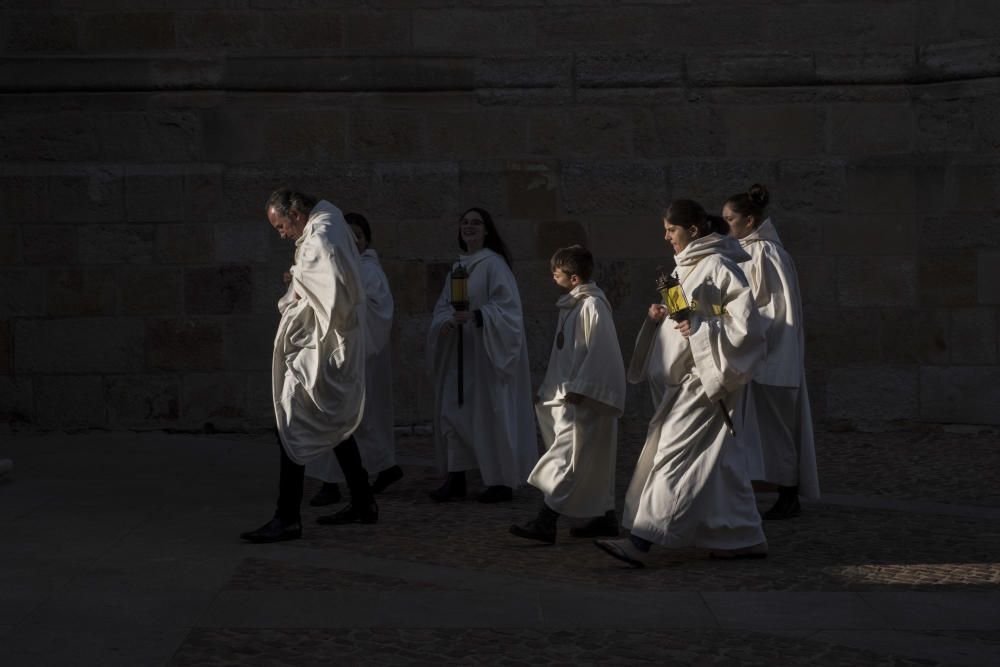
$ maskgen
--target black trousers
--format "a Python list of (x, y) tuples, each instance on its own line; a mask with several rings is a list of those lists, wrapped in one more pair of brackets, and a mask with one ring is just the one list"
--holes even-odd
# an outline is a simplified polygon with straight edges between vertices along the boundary
[[(292, 523), (300, 521), (300, 510), (303, 494), (305, 466), (294, 463), (290, 458), (278, 437), (280, 454), (279, 493), (275, 516), (285, 522)], [(363, 466), (357, 444), (352, 435), (333, 449), (338, 462), (344, 473), (351, 498), (352, 503), (362, 505), (371, 503), (374, 497), (368, 482), (368, 474)]]

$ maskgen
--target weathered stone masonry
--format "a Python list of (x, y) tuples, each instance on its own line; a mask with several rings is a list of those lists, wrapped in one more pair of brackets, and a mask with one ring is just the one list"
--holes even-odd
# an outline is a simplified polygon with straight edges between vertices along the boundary
[[(810, 386), (817, 419), (1000, 423), (1000, 366), (997, 359), (1000, 280), (1000, 4), (991, 0), (791, 1), (384, 0), (323, 2), (304, 0), (0, 0), (0, 421), (37, 427), (178, 428), (259, 428), (271, 423), (268, 371), (277, 297), (291, 250), (268, 229), (261, 205), (271, 187), (290, 182), (369, 217), (398, 302), (395, 337), (397, 415), (401, 424), (426, 422), (431, 405), (422, 362), (428, 310), (440, 289), (445, 263), (456, 255), (454, 222), (464, 206), (481, 205), (494, 212), (512, 246), (525, 304), (533, 370), (542, 373), (555, 316), (546, 259), (558, 245), (588, 242), (600, 259), (598, 278), (612, 297), (626, 355), (650, 298), (656, 266), (670, 263), (660, 234), (659, 207), (672, 197), (692, 197), (717, 210), (725, 197), (758, 180), (773, 190), (772, 214), (798, 264), (806, 306)], [(636, 388), (630, 399), (630, 425), (642, 429), (646, 391)]]

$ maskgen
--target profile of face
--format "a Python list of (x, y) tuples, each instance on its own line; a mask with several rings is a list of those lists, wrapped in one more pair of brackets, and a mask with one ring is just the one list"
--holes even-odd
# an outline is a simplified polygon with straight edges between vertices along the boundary
[(686, 228), (672, 224), (664, 218), (663, 222), (665, 233), (664, 238), (672, 248), (675, 254), (680, 253), (692, 241), (698, 236), (697, 227)]
[(307, 216), (296, 210), (292, 210), (287, 216), (280, 214), (273, 206), (268, 208), (267, 215), (270, 224), (278, 233), (282, 239), (296, 240), (301, 237), (307, 222)]
[(482, 217), (477, 211), (471, 210), (464, 215), (460, 221), (460, 237), (465, 242), (468, 252), (472, 253), (481, 249), (485, 243), (486, 233), (486, 228), (485, 223)]
[(555, 268), (552, 273), (553, 281), (561, 288), (568, 291), (576, 287), (580, 282), (579, 277), (574, 274), (571, 274), (560, 268)]
[(728, 225), (731, 236), (737, 239), (741, 239), (752, 233), (756, 225), (756, 221), (754, 217), (737, 213), (728, 203), (723, 207), (722, 216)]
[(355, 239), (355, 240), (359, 253), (364, 253), (368, 246), (368, 244), (364, 232), (359, 225), (351, 224), (350, 227)]

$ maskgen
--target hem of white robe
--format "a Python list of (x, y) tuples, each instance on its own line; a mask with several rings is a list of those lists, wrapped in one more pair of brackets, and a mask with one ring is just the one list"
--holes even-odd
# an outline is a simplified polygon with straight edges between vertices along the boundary
[(657, 530), (634, 526), (624, 526), (630, 534), (650, 542), (669, 548), (686, 548), (690, 547), (706, 549), (738, 549), (753, 546), (767, 541), (762, 528), (758, 523), (755, 530), (753, 526), (745, 529), (738, 529), (740, 533), (746, 531), (747, 535), (741, 538), (735, 535), (712, 537), (700, 537), (694, 538), (683, 535), (674, 535)]
[[(759, 469), (753, 469), (751, 479), (784, 487), (798, 487), (798, 496), (808, 500), (818, 500), (821, 494), (818, 482), (818, 472), (814, 467), (810, 472), (802, 465), (803, 455), (807, 448), (812, 454), (810, 458), (815, 463), (815, 439), (804, 448), (802, 438), (794, 437), (795, 442), (789, 443), (795, 454), (794, 470), (783, 469), (779, 471), (776, 467), (767, 465), (767, 457), (763, 454), (764, 438), (758, 425), (753, 442), (747, 441), (747, 446), (759, 448)], [(752, 383), (763, 387), (775, 387), (787, 389), (800, 389), (798, 401), (809, 400), (801, 389), (802, 385), (792, 386), (764, 383), (754, 379)], [(753, 394), (753, 387), (748, 385), (746, 389), (748, 400)], [(755, 423), (760, 424), (759, 419), (754, 415)]]

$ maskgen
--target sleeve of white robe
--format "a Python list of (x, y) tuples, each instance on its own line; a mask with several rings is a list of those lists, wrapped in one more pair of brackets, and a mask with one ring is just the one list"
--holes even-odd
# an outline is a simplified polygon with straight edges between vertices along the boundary
[(360, 276), (349, 267), (358, 267), (357, 259), (352, 262), (343, 257), (338, 257), (339, 249), (321, 236), (312, 237), (319, 242), (303, 244), (293, 271), (291, 289), (301, 298), (306, 300), (316, 316), (320, 329), (320, 335), (324, 338), (333, 321), (337, 329), (350, 329), (356, 326), (357, 311), (356, 307), (365, 296)]
[(520, 299), (514, 276), (502, 258), (498, 254), (496, 257), (481, 263), (477, 270), (485, 270), (489, 272), (487, 276), (489, 289), (487, 301), (481, 304), (472, 304), (481, 311), (483, 322), (483, 341), (486, 354), (497, 371), (509, 377), (514, 375), (519, 361), (524, 338), (523, 333), (523, 319)]
[(361, 270), (367, 301), (367, 317), (366, 322), (369, 346), (367, 352), (368, 356), (376, 355), (387, 345), (391, 337), (394, 303), (387, 279), (377, 260), (363, 254), (361, 264)]
[(753, 300), (753, 294), (742, 274), (729, 271), (722, 267), (713, 276), (721, 294), (722, 313), (715, 317), (698, 317), (697, 321), (692, 320), (693, 331), (688, 338), (698, 374), (706, 394), (713, 403), (750, 381), (756, 368), (766, 352), (760, 318)]
[(598, 299), (588, 299), (581, 305), (578, 333), (582, 328), (583, 340), (587, 352), (575, 375), (566, 385), (566, 391), (582, 395), (613, 408), (620, 414), (624, 409), (626, 387), (624, 369), (619, 345), (611, 313), (607, 306)]

